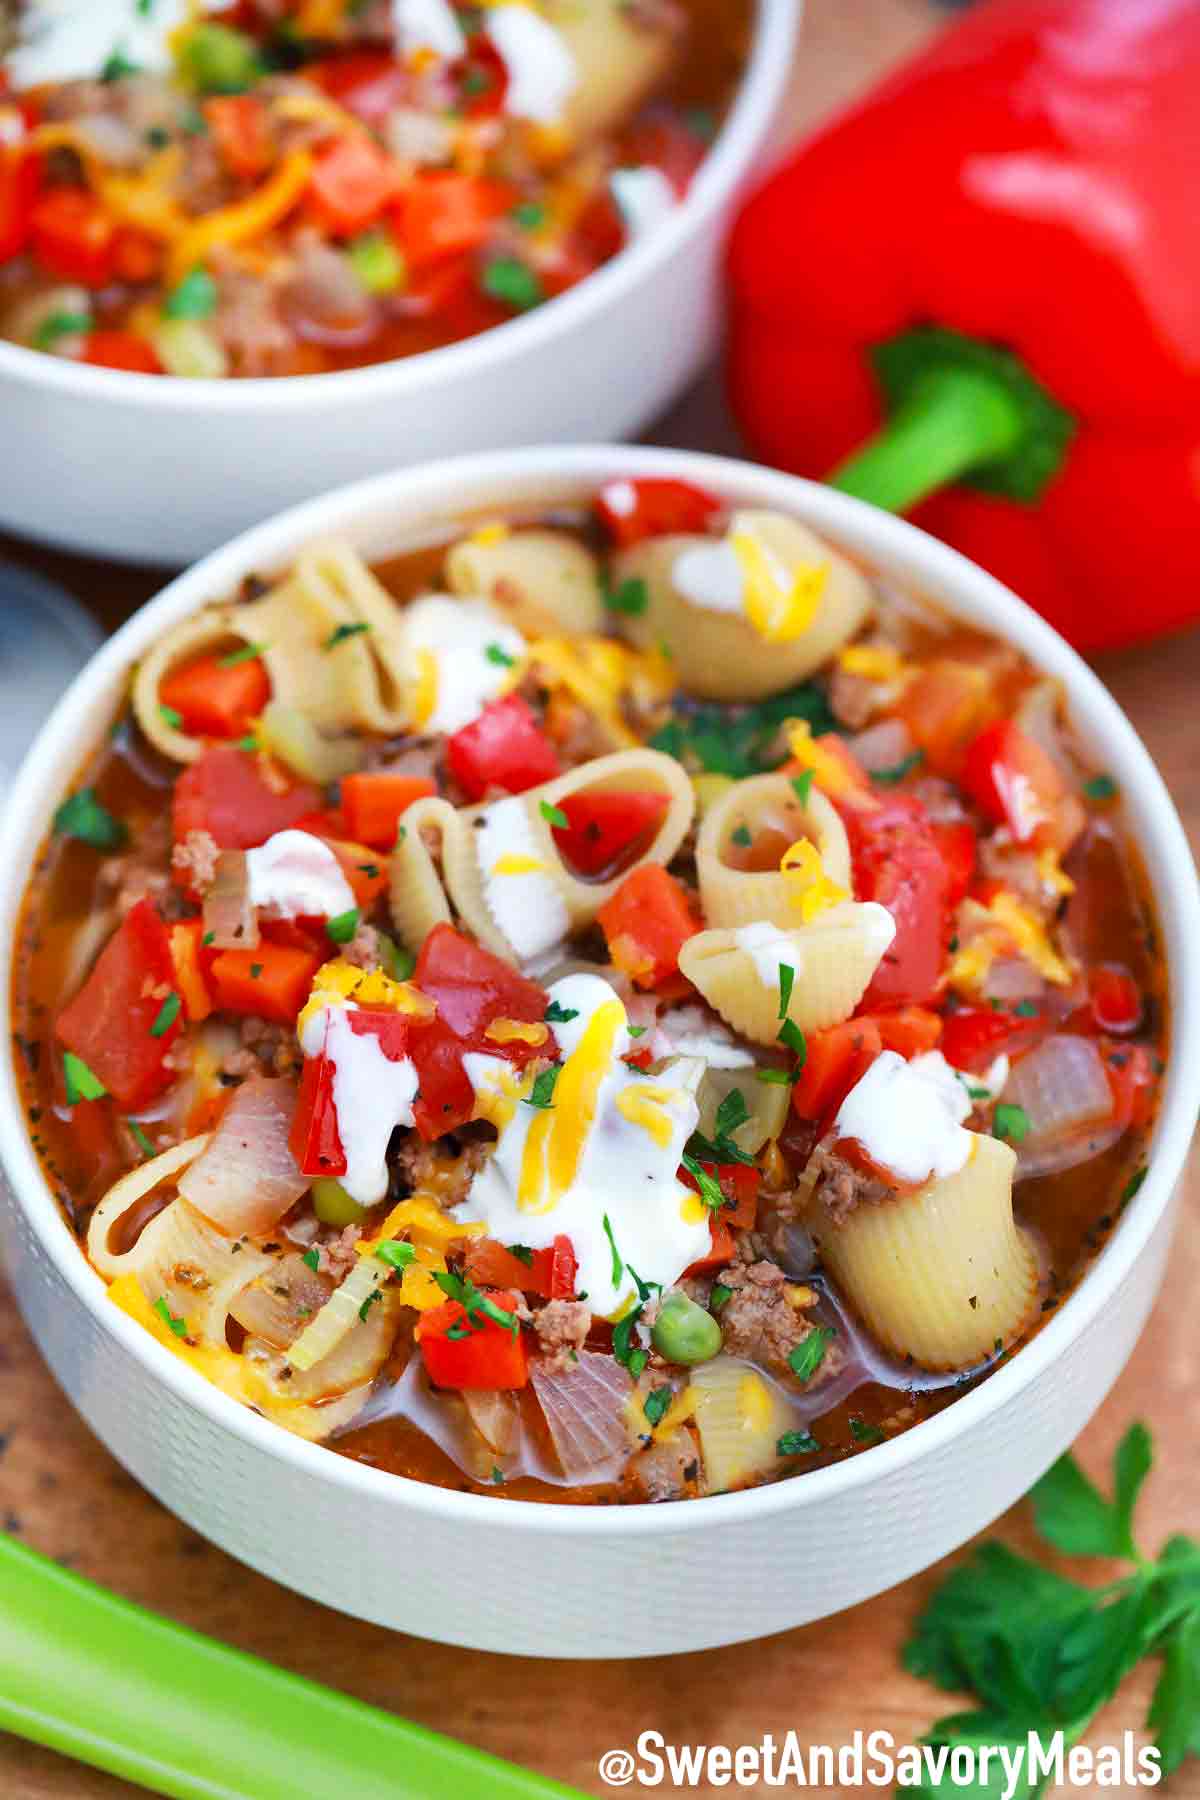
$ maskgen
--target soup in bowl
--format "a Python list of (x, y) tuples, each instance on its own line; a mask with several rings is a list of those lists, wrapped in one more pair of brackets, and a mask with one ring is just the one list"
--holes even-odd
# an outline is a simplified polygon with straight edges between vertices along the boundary
[[(42, 841), (20, 908), (12, 996), (25, 1181), (54, 1219), (56, 1266), (120, 1356), (336, 1516), (369, 1491), (374, 1531), (399, 1514), (534, 1548), (594, 1542), (589, 1569), (631, 1569), (646, 1530), (682, 1544), (722, 1517), (768, 1538), (837, 1490), (866, 1530), (874, 1496), (931, 1478), (949, 1443), (991, 1476), (916, 1534), (930, 1556), (1002, 1507), (1067, 1441), (1133, 1341), (1162, 1263), (1173, 1122), (1179, 1104), (1178, 911), (1195, 907), (1190, 883), (1164, 896), (1154, 862), (1178, 828), (1126, 725), (1054, 637), (960, 559), (840, 496), (710, 460), (628, 450), (445, 466), (412, 492), (394, 477), (285, 520), (175, 584), (101, 658), (87, 732), (69, 726), (53, 766), (35, 749), (14, 828)], [(804, 1579), (753, 1619), (705, 1625), (685, 1608), (661, 1649), (748, 1635), (828, 1608)], [(439, 1636), (460, 1632), (401, 1594), (377, 1605), (335, 1571), (317, 1592)], [(1120, 1268), (1120, 1327), (1083, 1377), (1082, 1331)], [(209, 1481), (198, 1505), (159, 1467), (151, 1484), (214, 1530)], [(222, 1515), (215, 1534), (263, 1562), (262, 1531)], [(1014, 1465), (995, 1435), (1025, 1404), (1029, 1443)], [(834, 1605), (870, 1591), (859, 1568), (837, 1571)], [(265, 1565), (313, 1591), (286, 1544)], [(563, 1653), (597, 1654), (562, 1624), (552, 1632)], [(84, 1408), (114, 1429), (89, 1377)]]

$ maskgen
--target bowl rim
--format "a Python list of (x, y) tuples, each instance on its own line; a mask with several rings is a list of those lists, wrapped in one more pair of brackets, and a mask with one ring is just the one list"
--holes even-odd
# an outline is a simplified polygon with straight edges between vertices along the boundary
[(750, 173), (790, 77), (804, 0), (757, 0), (748, 60), (727, 115), (684, 200), (666, 220), (565, 293), (528, 312), (471, 337), (413, 355), (321, 374), (208, 382), (91, 367), (0, 339), (0, 378), (72, 394), (92, 403), (118, 401), (166, 414), (234, 416), (328, 410), (375, 393), (384, 401), (421, 393), (445, 379), (471, 381), (511, 358), (532, 353), (590, 323), (658, 273), (719, 211)]
[(47, 719), (17, 774), (0, 827), (0, 1028), (11, 1043), (10, 994), (17, 913), (47, 820), (63, 789), (53, 764), (88, 728), (88, 716), (163, 629), (234, 586), (247, 571), (280, 567), (304, 543), (331, 532), (370, 528), (399, 499), (407, 515), (441, 519), (473, 504), (461, 489), (594, 488), (612, 479), (665, 475), (709, 487), (738, 503), (783, 507), (866, 559), (907, 563), (952, 612), (960, 608), (1064, 683), (1073, 715), (1086, 718), (1086, 736), (1104, 739), (1108, 764), (1138, 823), (1133, 840), (1171, 872), (1171, 883), (1154, 887), (1158, 926), (1170, 949), (1171, 1037), (1164, 1094), (1145, 1160), (1146, 1175), (1097, 1259), (1034, 1339), (953, 1404), (865, 1455), (749, 1490), (705, 1497), (681, 1506), (583, 1507), (463, 1493), (368, 1467), (294, 1436), (225, 1395), (105, 1300), (105, 1287), (63, 1219), (29, 1141), (11, 1052), (0, 1065), (0, 1141), (17, 1208), (85, 1312), (181, 1401), (301, 1476), (398, 1508), (465, 1523), (488, 1520), (495, 1529), (603, 1537), (661, 1537), (822, 1503), (900, 1472), (976, 1430), (1049, 1369), (1056, 1359), (1107, 1308), (1168, 1208), (1193, 1135), (1200, 1045), (1200, 886), (1186, 836), (1161, 776), (1129, 721), (1099, 679), (1053, 629), (1008, 589), (966, 558), (905, 521), (822, 485), (731, 458), (638, 446), (562, 446), (474, 454), (371, 477), (290, 509), (250, 529), (179, 575), (129, 619), (81, 671)]

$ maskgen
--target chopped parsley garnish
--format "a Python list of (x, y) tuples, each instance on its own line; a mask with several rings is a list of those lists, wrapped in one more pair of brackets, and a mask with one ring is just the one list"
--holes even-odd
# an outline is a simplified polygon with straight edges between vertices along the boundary
[(719, 1282), (712, 1286), (709, 1297), (709, 1311), (715, 1315), (720, 1312), (732, 1297), (733, 1289)]
[(215, 281), (205, 269), (197, 267), (181, 280), (162, 302), (163, 316), (170, 319), (205, 319), (212, 315), (217, 306), (217, 290)]
[(871, 779), (877, 783), (887, 785), (899, 783), (924, 762), (923, 750), (917, 749), (891, 767), (870, 771)]
[(604, 603), (609, 610), (627, 616), (641, 616), (648, 610), (649, 594), (645, 579), (638, 577), (629, 577), (614, 587), (606, 582), (604, 586)]
[(383, 1289), (377, 1286), (365, 1298), (358, 1310), (359, 1320), (366, 1324), (370, 1309), (373, 1305), (381, 1300), (383, 1296)]
[(245, 662), (258, 659), (267, 648), (266, 644), (259, 642), (248, 642), (218, 658), (218, 666), (222, 668), (230, 668)]
[(507, 1247), (509, 1254), (513, 1256), (526, 1267), (532, 1267), (533, 1251), (531, 1247), (523, 1244), (512, 1244)]
[(377, 931), (377, 941), (379, 958), (385, 973), (394, 981), (406, 981), (411, 977), (415, 969), (415, 959), (411, 953), (397, 944), (393, 938), (381, 931)]
[(811, 768), (803, 771), (798, 775), (792, 778), (791, 784), (802, 806), (808, 807), (814, 778), (814, 772)]
[(787, 1016), (795, 978), (795, 970), (793, 966), (781, 963), (779, 970), (779, 1003), (777, 1017), (780, 1021), (785, 1020)]
[(88, 786), (75, 791), (54, 813), (53, 830), (60, 835), (71, 837), (102, 851), (114, 850), (124, 845), (129, 834), (124, 823), (116, 818), (97, 800), (94, 788)]
[(215, 931), (209, 930), (204, 933), (201, 939), (201, 943), (202, 947), (209, 947), (215, 942)]
[(179, 1016), (182, 1004), (178, 992), (172, 992), (166, 996), (150, 1028), (150, 1035), (155, 1038), (163, 1037)]
[(602, 1218), (602, 1225), (610, 1246), (611, 1254), (611, 1278), (614, 1288), (619, 1284), (624, 1270), (624, 1264), (616, 1245), (612, 1225), (606, 1212)]
[(536, 202), (522, 202), (512, 208), (509, 216), (521, 229), (529, 231), (537, 229), (544, 223), (546, 215), (544, 206)]
[(462, 1305), (472, 1328), (476, 1330), (483, 1329), (478, 1322), (480, 1317), (490, 1320), (515, 1336), (519, 1330), (519, 1322), (515, 1314), (506, 1310), (477, 1288), (470, 1280), (446, 1271), (433, 1271), (433, 1279), (447, 1296)]
[(806, 1431), (790, 1431), (782, 1435), (777, 1441), (776, 1449), (779, 1456), (789, 1456), (814, 1453), (820, 1451), (821, 1446), (815, 1436)]
[(648, 1424), (653, 1428), (659, 1424), (671, 1405), (673, 1397), (673, 1391), (669, 1385), (663, 1385), (651, 1391), (643, 1400), (643, 1411)]
[(835, 723), (822, 687), (808, 681), (752, 706), (698, 705), (676, 714), (651, 738), (651, 746), (678, 759), (692, 771), (725, 774), (737, 780), (778, 767), (788, 754), (782, 728), (789, 719), (807, 721), (815, 737), (833, 731)]
[(34, 330), (32, 341), (35, 348), (48, 349), (62, 337), (86, 334), (93, 328), (90, 314), (60, 310), (50, 313)]
[(732, 842), (740, 848), (749, 848), (753, 842), (753, 836), (748, 827), (743, 823), (737, 826), (731, 834)]
[(733, 1088), (720, 1102), (714, 1118), (714, 1134), (711, 1139), (699, 1132), (693, 1133), (687, 1144), (688, 1155), (695, 1160), (701, 1160), (720, 1165), (733, 1163), (752, 1165), (754, 1159), (737, 1144), (732, 1135), (750, 1116), (745, 1096), (739, 1088)]
[(141, 65), (134, 62), (127, 56), (122, 48), (118, 47), (108, 57), (101, 68), (100, 75), (101, 81), (108, 84), (141, 72)]
[(1118, 791), (1117, 784), (1111, 776), (1104, 772), (1086, 780), (1083, 784), (1083, 791), (1086, 797), (1095, 800), (1104, 800), (1114, 798)]
[(185, 1317), (174, 1315), (165, 1296), (160, 1296), (154, 1303), (153, 1309), (176, 1337), (183, 1338), (188, 1337), (188, 1327)]
[(715, 1212), (724, 1205), (724, 1195), (718, 1181), (703, 1166), (693, 1154), (685, 1150), (681, 1158), (682, 1164), (692, 1176), (696, 1183), (703, 1203)]
[(349, 639), (370, 631), (370, 626), (367, 622), (359, 621), (341, 623), (334, 629), (324, 643), (323, 647), (325, 651), (330, 651)]
[(301, 1260), (309, 1269), (316, 1273), (319, 1268), (320, 1256), (318, 1248), (314, 1245), (303, 1253)]
[(260, 747), (257, 737), (253, 734), (247, 734), (236, 741), (235, 748), (248, 753), (257, 753)]
[(1023, 1018), (1038, 1017), (1039, 1009), (1037, 1002), (1031, 999), (1024, 999), (1017, 1002), (1013, 1010), (1014, 1016)]
[(646, 1034), (647, 1026), (631, 1024), (627, 1026), (627, 1032), (631, 1039), (636, 1039)]
[(338, 944), (346, 944), (351, 942), (359, 929), (361, 915), (359, 907), (353, 907), (342, 913), (326, 920), (326, 932), (331, 941)]
[(784, 1019), (777, 1036), (778, 1041), (793, 1053), (797, 1060), (797, 1070), (803, 1069), (807, 1055), (807, 1045), (804, 1033), (791, 1019)]
[(249, 973), (252, 980), (259, 979), (263, 971), (263, 964), (260, 962), (255, 962), (250, 965)]
[(733, 1132), (746, 1122), (750, 1114), (745, 1097), (740, 1089), (734, 1088), (721, 1100), (715, 1115), (715, 1124), (718, 1140)]
[(544, 1013), (544, 1021), (550, 1023), (568, 1023), (579, 1017), (579, 1009), (564, 1008), (557, 1000), (551, 1000)]
[(639, 1346), (635, 1347), (632, 1342), (632, 1332), (643, 1311), (643, 1307), (640, 1303), (613, 1326), (613, 1352), (615, 1359), (628, 1369), (633, 1379), (637, 1380), (648, 1362), (648, 1352)]
[(178, 710), (160, 702), (158, 708), (159, 713), (165, 724), (171, 729), (177, 731), (181, 730), (183, 725), (183, 716)]
[(492, 642), (485, 647), (485, 656), (487, 660), (495, 665), (506, 668), (514, 666), (516, 659), (498, 643)]
[(491, 1476), (492, 1484), (497, 1486), (505, 1484), (505, 1477), (503, 1472), (498, 1465), (493, 1465)]
[(537, 1073), (529, 1094), (525, 1098), (526, 1104), (539, 1109), (546, 1109), (552, 1106), (555, 1087), (561, 1070), (561, 1065), (555, 1064)]
[(773, 1067), (761, 1067), (755, 1070), (756, 1079), (765, 1084), (772, 1085), (795, 1085), (802, 1071), (802, 1067), (797, 1067), (790, 1071)]
[(550, 803), (543, 799), (539, 803), (539, 811), (542, 818), (553, 827), (559, 829), (569, 829), (569, 821), (567, 815), (561, 808)]
[(144, 1157), (151, 1158), (156, 1154), (156, 1147), (150, 1139), (138, 1121), (131, 1118), (126, 1118), (125, 1123)]
[(1027, 1135), (1031, 1127), (1029, 1118), (1024, 1108), (1019, 1105), (1010, 1103), (1001, 1103), (995, 1108), (992, 1127), (993, 1135), (1001, 1139), (1020, 1143)]
[(798, 1380), (805, 1383), (816, 1373), (824, 1360), (828, 1345), (836, 1335), (835, 1328), (817, 1326), (810, 1330), (803, 1340), (790, 1351), (788, 1358), (789, 1367)]
[(415, 1256), (415, 1249), (411, 1243), (392, 1239), (387, 1239), (376, 1245), (374, 1251), (374, 1258), (394, 1270), (403, 1270), (413, 1263)]
[(858, 1416), (851, 1416), (849, 1423), (852, 1437), (855, 1442), (864, 1445), (873, 1445), (884, 1441), (886, 1433), (877, 1425), (870, 1424)]
[(1148, 1168), (1143, 1167), (1134, 1173), (1126, 1185), (1121, 1195), (1121, 1203), (1126, 1203), (1134, 1198), (1142, 1186), (1148, 1174)]
[(514, 257), (500, 256), (494, 258), (486, 265), (481, 278), (482, 289), (490, 297), (520, 312), (539, 305), (545, 298), (545, 291), (537, 273), (524, 262)]
[(379, 864), (373, 863), (361, 863), (356, 865), (357, 869), (366, 875), (369, 879), (373, 880), (379, 877), (380, 873)]

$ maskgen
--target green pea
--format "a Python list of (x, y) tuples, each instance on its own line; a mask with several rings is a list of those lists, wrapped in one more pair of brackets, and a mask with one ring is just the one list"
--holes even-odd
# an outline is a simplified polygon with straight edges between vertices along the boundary
[(332, 1226), (344, 1226), (360, 1223), (367, 1215), (367, 1209), (357, 1204), (336, 1179), (321, 1176), (313, 1182), (311, 1192), (313, 1206), (317, 1217), (322, 1223)]
[(204, 23), (197, 26), (183, 41), (180, 56), (185, 72), (200, 91), (205, 93), (232, 94), (241, 92), (252, 86), (264, 73), (255, 42), (240, 32), (216, 23)]
[(682, 1292), (675, 1291), (665, 1298), (652, 1328), (652, 1340), (657, 1351), (667, 1360), (678, 1364), (691, 1365), (702, 1363), (716, 1356), (722, 1347), (722, 1334), (718, 1322), (704, 1309)]

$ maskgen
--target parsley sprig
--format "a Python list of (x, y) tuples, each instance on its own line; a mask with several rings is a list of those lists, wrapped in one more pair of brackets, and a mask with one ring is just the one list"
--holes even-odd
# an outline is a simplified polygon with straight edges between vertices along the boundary
[[(702, 1161), (720, 1165), (734, 1163), (753, 1166), (755, 1159), (741, 1148), (732, 1135), (750, 1116), (745, 1096), (740, 1089), (734, 1088), (723, 1097), (715, 1113), (713, 1134), (711, 1138), (699, 1132), (693, 1133), (687, 1145), (683, 1163), (695, 1177), (696, 1169), (693, 1164)], [(718, 1205), (723, 1203), (709, 1200), (709, 1204)]]
[[(519, 1321), (514, 1313), (501, 1307), (467, 1278), (446, 1271), (433, 1271), (433, 1279), (448, 1297), (458, 1302), (464, 1309), (468, 1330), (482, 1331), (484, 1318), (516, 1336), (519, 1329)], [(465, 1336), (467, 1332), (457, 1332), (457, 1336)]]
[(691, 770), (723, 774), (739, 779), (777, 767), (787, 754), (781, 731), (787, 720), (805, 720), (816, 736), (831, 731), (835, 724), (824, 689), (808, 681), (752, 706), (690, 705), (680, 708), (651, 740), (651, 745), (683, 762)]
[[(1161, 1657), (1161, 1668), (1146, 1719), (1160, 1750), (1164, 1776), (1200, 1750), (1200, 1541), (1180, 1534), (1169, 1539), (1156, 1560), (1145, 1557), (1132, 1534), (1137, 1496), (1152, 1465), (1152, 1442), (1144, 1424), (1133, 1425), (1114, 1456), (1112, 1498), (1104, 1497), (1068, 1453), (1031, 1490), (1034, 1519), (1041, 1536), (1059, 1552), (1116, 1559), (1133, 1565), (1129, 1574), (1096, 1588), (1057, 1574), (996, 1541), (985, 1542), (935, 1592), (903, 1652), (907, 1670), (947, 1690), (972, 1692), (979, 1705), (936, 1721), (926, 1741), (936, 1746), (968, 1742), (1023, 1746), (1031, 1730), (1047, 1739), (1061, 1729), (1068, 1746), (1078, 1741), (1133, 1668), (1147, 1656)], [(987, 1789), (952, 1787), (948, 1777), (915, 1790), (919, 1795), (974, 1794), (982, 1800)], [(1032, 1800), (1041, 1788), (1027, 1782), (1018, 1789), (1019, 1800)]]

